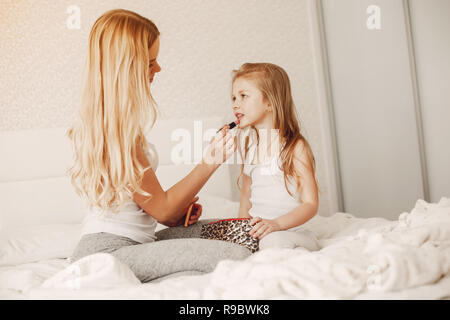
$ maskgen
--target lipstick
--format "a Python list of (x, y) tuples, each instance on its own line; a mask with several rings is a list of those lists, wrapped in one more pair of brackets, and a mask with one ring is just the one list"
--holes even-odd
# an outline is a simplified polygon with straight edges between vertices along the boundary
[[(238, 123), (239, 125), (239, 119), (236, 119), (236, 120), (228, 124), (230, 130), (234, 128), (234, 126), (235, 128)], [(219, 130), (218, 129), (216, 133), (220, 132), (226, 125), (222, 126)]]

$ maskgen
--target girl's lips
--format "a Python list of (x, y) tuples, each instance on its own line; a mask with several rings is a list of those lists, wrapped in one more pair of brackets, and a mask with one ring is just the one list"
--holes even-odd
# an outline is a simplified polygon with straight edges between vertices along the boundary
[(236, 120), (234, 122), (237, 124), (235, 125), (239, 125), (241, 119), (243, 115), (244, 114), (236, 113), (235, 116), (236, 116)]

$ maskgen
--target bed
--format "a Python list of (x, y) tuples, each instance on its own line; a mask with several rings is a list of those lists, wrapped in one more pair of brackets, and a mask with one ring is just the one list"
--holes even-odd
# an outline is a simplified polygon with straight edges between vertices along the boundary
[[(304, 225), (317, 236), (322, 249), (311, 253), (303, 248), (289, 249), (271, 249), (260, 251), (241, 261), (223, 260), (212, 273), (174, 275), (148, 283), (141, 284), (128, 267), (109, 254), (100, 253), (85, 257), (70, 265), (68, 259), (80, 236), (81, 221), (84, 215), (84, 205), (75, 194), (65, 173), (65, 168), (71, 160), (71, 149), (64, 135), (65, 128), (3, 132), (0, 136), (1, 151), (6, 150), (0, 170), (0, 299), (266, 299), (450, 299), (450, 198), (444, 197), (434, 204), (418, 199), (412, 211), (399, 213), (396, 220), (377, 218), (358, 218), (355, 213), (337, 212), (329, 216), (317, 215)], [(235, 199), (233, 182), (235, 175), (228, 166), (222, 166), (199, 194), (204, 219), (235, 217), (239, 204)], [(170, 137), (174, 128), (185, 127), (189, 130), (196, 130), (191, 120), (161, 121), (148, 138), (160, 152), (160, 165), (157, 172), (163, 186), (169, 186), (191, 169), (194, 164), (180, 165), (172, 164), (167, 144), (161, 137)], [(212, 118), (202, 124), (213, 129), (225, 122), (219, 118)]]

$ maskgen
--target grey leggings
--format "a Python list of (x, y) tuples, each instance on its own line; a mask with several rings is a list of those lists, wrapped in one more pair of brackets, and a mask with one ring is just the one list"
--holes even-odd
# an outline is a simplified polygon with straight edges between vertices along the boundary
[(200, 239), (201, 225), (215, 220), (202, 220), (186, 228), (182, 226), (163, 229), (156, 233), (157, 241), (146, 243), (140, 243), (126, 237), (104, 232), (83, 235), (69, 260), (72, 263), (85, 256), (100, 252), (111, 254), (130, 267), (138, 279), (143, 283), (151, 281), (156, 282), (171, 276), (179, 275), (208, 273), (213, 271), (219, 261), (226, 259), (237, 260), (244, 259), (252, 253), (243, 246), (224, 241)]

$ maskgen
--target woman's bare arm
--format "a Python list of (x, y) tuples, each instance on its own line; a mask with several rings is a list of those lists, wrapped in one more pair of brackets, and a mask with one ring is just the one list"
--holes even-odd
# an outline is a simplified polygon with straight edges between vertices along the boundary
[[(191, 203), (193, 199), (220, 165), (234, 153), (236, 146), (231, 134), (225, 129), (218, 133), (211, 142), (209, 148), (201, 163), (196, 166), (188, 175), (166, 191), (163, 190), (153, 170), (147, 170), (144, 175), (141, 188), (152, 195), (151, 197), (145, 196), (135, 192), (132, 199), (147, 213), (152, 216), (159, 222), (168, 225), (175, 225), (185, 214), (184, 209)], [(144, 167), (151, 166), (143, 150), (138, 150), (138, 159)]]

